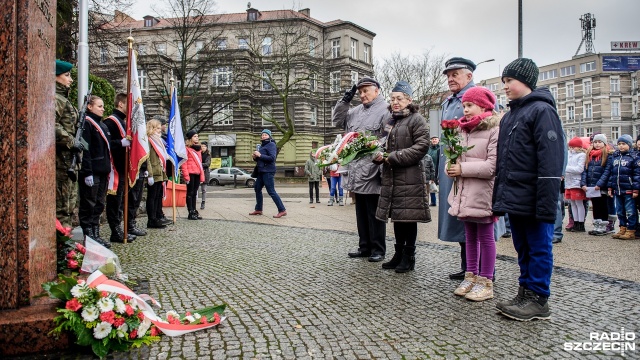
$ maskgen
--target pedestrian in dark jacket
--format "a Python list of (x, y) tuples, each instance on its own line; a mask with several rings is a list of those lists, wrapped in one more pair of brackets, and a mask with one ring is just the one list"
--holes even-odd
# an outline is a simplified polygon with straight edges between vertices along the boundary
[(104, 110), (103, 100), (97, 96), (92, 96), (87, 105), (86, 117), (83, 130), (83, 140), (88, 145), (84, 148), (79, 180), (79, 195), (80, 199), (79, 210), (79, 221), (84, 234), (92, 238), (109, 249), (111, 244), (100, 236), (100, 217), (105, 207), (105, 199), (109, 184), (110, 176), (114, 176), (115, 186), (110, 187), (113, 192), (117, 189), (117, 176), (115, 176), (110, 151), (110, 133), (107, 127), (102, 121)]
[[(594, 230), (589, 231), (589, 235), (606, 235), (606, 226), (608, 223), (608, 213), (607, 198), (608, 190), (606, 186), (599, 186), (598, 183), (605, 171), (607, 162), (610, 154), (607, 145), (607, 140), (605, 134), (598, 134), (594, 136), (592, 144), (587, 150), (587, 154), (585, 170), (582, 174), (581, 185), (583, 191), (587, 192), (588, 188), (593, 188), (594, 191), (598, 191), (601, 196), (591, 196)], [(608, 179), (603, 179), (601, 185), (608, 184)]]
[(263, 198), (262, 190), (265, 186), (268, 193), (274, 202), (278, 210), (277, 214), (272, 217), (279, 218), (287, 215), (286, 209), (275, 189), (275, 180), (277, 149), (275, 142), (271, 136), (271, 131), (268, 129), (264, 129), (261, 134), (261, 144), (257, 150), (253, 152), (252, 157), (257, 164), (258, 176), (254, 185), (256, 200), (255, 210), (249, 215), (262, 215), (263, 211)]
[(640, 188), (640, 161), (636, 152), (632, 151), (632, 136), (624, 134), (617, 140), (618, 149), (609, 159), (606, 170), (600, 180), (604, 180), (605, 175), (608, 176), (608, 195), (615, 197), (616, 202), (617, 214), (620, 225), (620, 231), (612, 236), (614, 239), (631, 240), (635, 239), (635, 235), (637, 223), (637, 212), (635, 206), (635, 198), (637, 198)]
[(201, 143), (202, 147), (202, 164), (204, 175), (204, 182), (200, 183), (201, 195), (201, 204), (200, 209), (205, 209), (205, 206), (207, 189), (210, 179), (210, 172), (211, 158), (211, 154), (209, 150), (208, 145), (205, 141)]
[(493, 196), (493, 210), (496, 215), (509, 214), (513, 243), (518, 255), (520, 271), (518, 295), (513, 300), (499, 302), (496, 306), (505, 316), (522, 321), (534, 319), (549, 319), (550, 313), (547, 300), (550, 294), (550, 283), (553, 266), (552, 241), (557, 202), (563, 169), (564, 158), (557, 155), (563, 153), (564, 147), (563, 131), (555, 106), (554, 98), (547, 88), (536, 88), (539, 71), (535, 63), (528, 58), (520, 58), (507, 65), (503, 71), (502, 78), (510, 109), (501, 120), (498, 144), (497, 170)]
[(381, 191), (375, 218), (385, 222), (390, 218), (394, 224), (395, 246), (396, 251), (392, 259), (382, 265), (382, 269), (394, 269), (398, 274), (414, 270), (415, 262), (415, 248), (417, 233), (417, 222), (431, 222), (424, 169), (421, 161), (427, 153), (429, 143), (428, 128), (425, 120), (418, 112), (418, 106), (412, 104), (412, 89), (406, 81), (399, 81), (392, 90), (390, 111), (392, 115), (392, 119), (389, 124), (393, 126), (388, 135), (385, 151), (389, 154), (385, 159), (381, 152), (374, 158), (374, 162), (378, 163), (382, 162)]
[[(439, 172), (438, 173), (440, 154), (440, 150), (441, 148), (439, 144), (439, 136), (431, 136), (431, 144), (428, 150), (428, 155), (432, 158), (435, 171), (435, 175), (433, 179), (434, 183), (437, 185), (440, 183), (438, 178)], [(430, 206), (436, 206), (436, 196), (437, 198), (436, 192), (430, 192)]]

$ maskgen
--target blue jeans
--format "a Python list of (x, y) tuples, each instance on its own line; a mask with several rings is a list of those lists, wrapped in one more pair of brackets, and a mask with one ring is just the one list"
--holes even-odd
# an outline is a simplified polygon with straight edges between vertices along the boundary
[(256, 203), (255, 210), (259, 211), (263, 211), (263, 196), (262, 191), (263, 187), (266, 187), (268, 193), (271, 197), (277, 207), (279, 213), (286, 210), (279, 196), (275, 190), (274, 178), (275, 174), (273, 173), (259, 173), (259, 174), (254, 185), (254, 189), (256, 194)]
[(550, 293), (550, 284), (553, 267), (552, 241), (554, 224), (537, 221), (534, 216), (521, 216), (509, 214), (510, 219), (513, 243), (518, 255), (518, 262), (520, 270), (519, 284), (525, 288), (530, 290), (541, 296), (549, 297)]
[(557, 210), (556, 217), (554, 225), (553, 238), (562, 240), (563, 236), (562, 230), (564, 215), (565, 217), (564, 204), (564, 198), (562, 194), (560, 194), (557, 201)]
[(339, 197), (343, 197), (343, 189), (341, 185), (341, 176), (336, 176), (338, 177), (331, 177), (331, 179), (330, 197), (334, 196), (336, 192), (336, 186), (338, 189)]
[(430, 205), (432, 206), (436, 206), (436, 193), (430, 193), (430, 198), (431, 202)]
[(637, 222), (637, 214), (635, 206), (635, 202), (631, 194), (624, 194), (622, 195), (615, 195), (616, 202), (617, 214), (620, 226), (623, 226), (630, 230), (635, 230)]

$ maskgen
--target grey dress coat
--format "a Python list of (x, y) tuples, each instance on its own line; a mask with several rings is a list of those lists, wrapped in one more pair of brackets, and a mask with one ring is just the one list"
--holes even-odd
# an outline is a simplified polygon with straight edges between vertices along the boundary
[(388, 159), (383, 163), (381, 181), (381, 192), (376, 213), (376, 219), (386, 222), (389, 218), (395, 222), (427, 222), (431, 221), (429, 206), (429, 196), (426, 186), (426, 177), (422, 160), (427, 152), (429, 145), (429, 133), (427, 124), (424, 118), (418, 113), (412, 113), (405, 117), (395, 119), (395, 123), (388, 136), (387, 145)]

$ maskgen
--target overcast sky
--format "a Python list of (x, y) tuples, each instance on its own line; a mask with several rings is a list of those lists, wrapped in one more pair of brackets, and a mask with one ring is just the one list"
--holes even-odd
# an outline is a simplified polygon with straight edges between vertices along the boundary
[[(376, 33), (373, 44), (373, 58), (385, 57), (392, 52), (400, 52), (404, 54), (419, 54), (427, 50), (450, 56), (462, 56), (478, 62), (492, 58), (496, 61), (480, 65), (474, 74), (476, 82), (499, 75), (502, 68), (517, 57), (517, 48), (518, 0), (407, 0), (403, 1), (383, 0), (251, 0), (251, 6), (260, 10), (273, 10), (310, 8), (312, 17), (325, 22), (338, 19), (350, 21)], [(523, 55), (532, 59), (540, 66), (546, 65), (569, 59), (574, 55), (582, 39), (580, 17), (586, 13), (592, 13), (597, 20), (594, 44), (596, 52), (610, 52), (610, 41), (640, 41), (640, 0), (523, 0)], [(217, 0), (218, 11), (222, 13), (237, 13), (246, 11), (247, 2), (240, 0)], [(130, 12), (134, 18), (139, 19), (146, 15), (156, 15), (149, 6), (149, 2), (138, 1)]]

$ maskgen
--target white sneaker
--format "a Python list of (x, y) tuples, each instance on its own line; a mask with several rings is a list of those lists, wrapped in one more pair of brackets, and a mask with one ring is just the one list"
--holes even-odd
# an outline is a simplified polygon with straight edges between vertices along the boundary
[(475, 283), (476, 279), (476, 275), (475, 275), (471, 272), (465, 272), (465, 277), (464, 279), (456, 289), (455, 288), (454, 294), (460, 296), (465, 296), (473, 287)]

